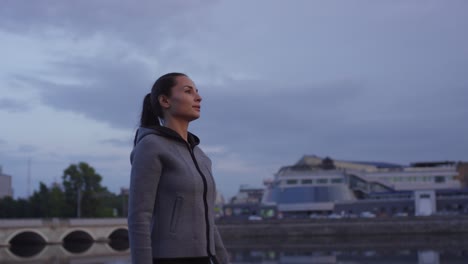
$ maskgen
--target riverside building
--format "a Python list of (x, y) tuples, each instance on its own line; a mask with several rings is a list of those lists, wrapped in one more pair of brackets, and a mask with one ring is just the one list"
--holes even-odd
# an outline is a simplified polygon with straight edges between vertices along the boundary
[(431, 215), (433, 214), (468, 213), (468, 189), (462, 188), (457, 163), (449, 161), (435, 162), (423, 162), (413, 163), (408, 166), (390, 163), (380, 162), (350, 161), (333, 160), (312, 155), (302, 157), (296, 164), (282, 167), (274, 176), (273, 180), (266, 181), (266, 187), (261, 203), (265, 205), (276, 206), (278, 211), (286, 217), (308, 217), (318, 215), (358, 216), (364, 214), (372, 217), (379, 216)]
[(2, 168), (0, 165), (0, 198), (3, 198), (8, 196), (13, 197), (12, 181), (12, 177), (9, 175), (3, 173)]

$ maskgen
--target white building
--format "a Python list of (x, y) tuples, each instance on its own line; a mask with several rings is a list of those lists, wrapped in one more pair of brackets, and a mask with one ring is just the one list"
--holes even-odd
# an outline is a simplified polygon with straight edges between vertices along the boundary
[[(396, 191), (423, 190), (458, 189), (462, 187), (458, 177), (459, 173), (455, 162), (435, 162), (413, 163), (408, 166), (379, 162), (367, 162), (334, 160), (333, 163), (337, 170), (342, 170), (347, 174), (355, 175), (364, 179), (369, 182), (373, 182), (381, 184), (390, 188)], [(315, 156), (305, 156), (298, 162), (312, 166), (319, 166), (322, 162), (322, 158)]]
[(0, 198), (3, 198), (7, 196), (13, 197), (12, 181), (12, 177), (9, 175), (3, 174), (2, 168), (0, 165)]
[[(455, 162), (444, 161), (440, 162), (429, 162), (413, 163), (409, 165), (403, 165), (381, 162), (351, 161), (333, 160), (329, 158), (321, 158), (314, 155), (310, 156), (304, 156), (294, 165), (282, 167), (275, 175), (274, 179), (264, 181), (266, 188), (262, 202), (264, 204), (276, 204), (280, 212), (306, 212), (311, 213), (325, 211), (332, 212), (338, 204), (350, 204), (347, 208), (359, 210), (364, 206), (363, 200), (369, 203), (377, 201), (384, 207), (387, 205), (396, 212), (397, 207), (406, 207), (407, 212), (414, 211), (416, 215), (429, 215), (436, 212), (436, 192), (457, 192), (461, 190), (461, 183), (458, 177), (459, 173)], [(398, 199), (413, 199), (413, 203), (409, 205), (398, 204), (392, 205), (383, 202)], [(351, 208), (351, 203), (356, 208)]]

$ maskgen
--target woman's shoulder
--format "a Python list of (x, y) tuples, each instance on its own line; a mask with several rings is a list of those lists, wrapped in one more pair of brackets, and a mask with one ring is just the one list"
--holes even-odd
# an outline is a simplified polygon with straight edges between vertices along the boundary
[(134, 149), (136, 149), (149, 148), (154, 150), (163, 149), (169, 144), (170, 144), (163, 136), (156, 134), (147, 134), (139, 139), (134, 147)]
[(130, 160), (132, 164), (134, 158), (137, 157), (144, 157), (152, 156), (154, 157), (159, 156), (164, 153), (164, 149), (167, 149), (167, 142), (164, 142), (164, 139), (160, 136), (152, 134), (149, 134), (139, 140), (133, 148), (130, 154)]

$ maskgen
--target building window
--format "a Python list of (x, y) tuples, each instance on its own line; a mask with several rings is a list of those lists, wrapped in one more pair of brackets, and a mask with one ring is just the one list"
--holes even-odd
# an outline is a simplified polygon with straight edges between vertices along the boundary
[(290, 180), (288, 180), (287, 179), (286, 184), (290, 185), (297, 184), (298, 181), (294, 179)]
[(343, 183), (343, 179), (339, 178), (334, 178), (330, 180), (332, 181), (330, 182), (335, 183)]
[(319, 179), (318, 178), (317, 183), (323, 184), (327, 184), (328, 183), (328, 179)]
[(233, 214), (237, 216), (241, 215), (242, 211), (241, 208), (234, 208), (233, 213), (235, 213)]
[(444, 183), (445, 181), (445, 177), (443, 176), (435, 176), (435, 182), (438, 183)]
[(313, 182), (313, 180), (311, 179), (304, 179), (300, 182), (303, 184), (312, 184)]

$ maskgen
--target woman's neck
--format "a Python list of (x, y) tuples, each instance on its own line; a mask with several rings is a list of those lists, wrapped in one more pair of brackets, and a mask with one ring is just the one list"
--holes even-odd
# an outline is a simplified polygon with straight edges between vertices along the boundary
[(188, 127), (189, 123), (187, 121), (183, 121), (172, 118), (168, 118), (164, 124), (164, 126), (169, 128), (175, 131), (186, 141), (188, 141), (187, 136), (188, 138)]

